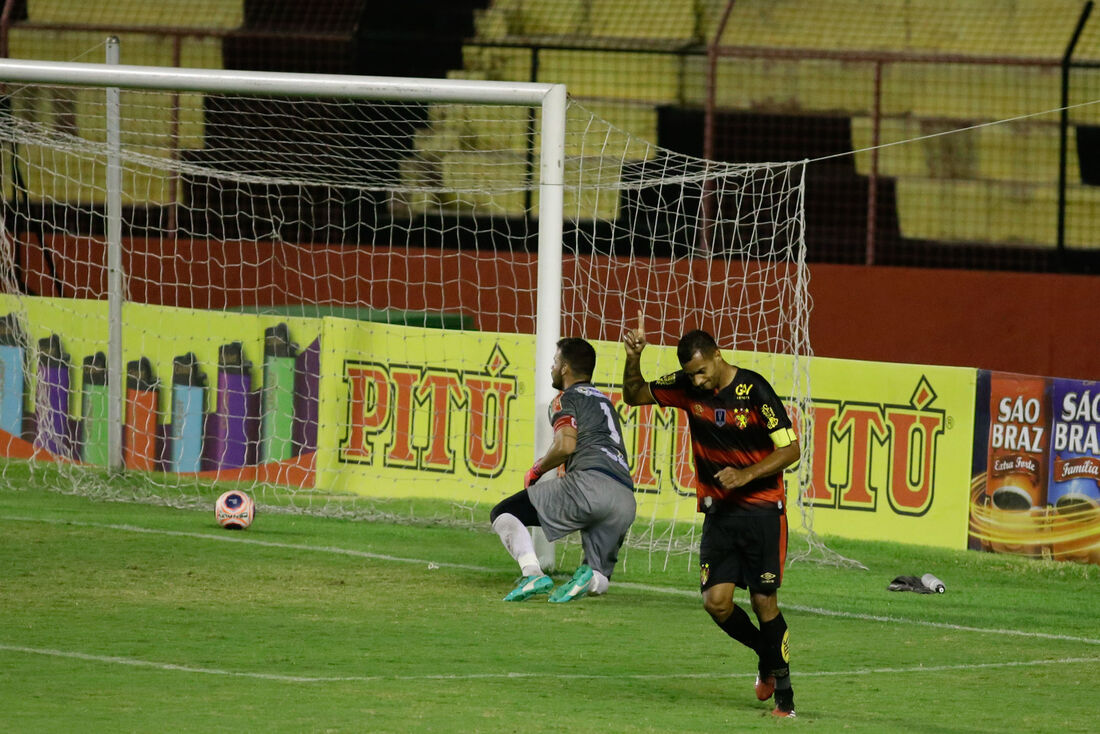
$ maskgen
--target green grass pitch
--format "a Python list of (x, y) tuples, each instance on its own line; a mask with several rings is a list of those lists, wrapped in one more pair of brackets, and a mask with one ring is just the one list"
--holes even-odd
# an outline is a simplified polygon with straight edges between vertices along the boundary
[[(830, 546), (867, 564), (867, 571), (800, 563), (789, 567), (780, 597), (792, 635), (792, 665), (798, 720), (774, 720), (752, 693), (753, 663), (749, 653), (725, 637), (701, 610), (696, 569), (683, 555), (656, 571), (640, 551), (629, 551), (608, 595), (563, 605), (501, 602), (518, 572), (489, 530), (407, 526), (263, 513), (249, 531), (231, 532), (216, 527), (212, 512), (94, 500), (36, 489), (0, 488), (0, 731), (347, 732), (671, 732), (804, 730), (822, 732), (1094, 732), (1100, 725), (1100, 568), (904, 546), (830, 540)], [(947, 594), (932, 596), (887, 592), (892, 577), (932, 571), (946, 581)], [(579, 560), (575, 543), (565, 548), (563, 578)]]

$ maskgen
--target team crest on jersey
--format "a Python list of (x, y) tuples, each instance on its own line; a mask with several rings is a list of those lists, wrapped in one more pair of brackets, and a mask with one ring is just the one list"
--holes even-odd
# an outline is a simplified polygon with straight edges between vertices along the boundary
[(692, 408), (693, 412), (698, 416), (702, 416), (705, 412), (705, 408), (701, 405), (697, 403), (693, 403)]
[(677, 373), (669, 373), (657, 379), (655, 383), (660, 386), (665, 386), (674, 384), (676, 380)]
[(726, 410), (719, 408), (715, 410), (715, 424), (719, 427), (723, 427), (726, 422)]
[(700, 567), (700, 584), (704, 587), (709, 579), (710, 567), (709, 563), (703, 563)]
[(732, 411), (733, 415), (733, 422), (738, 428), (743, 429), (747, 427), (748, 423), (749, 409), (736, 409)]

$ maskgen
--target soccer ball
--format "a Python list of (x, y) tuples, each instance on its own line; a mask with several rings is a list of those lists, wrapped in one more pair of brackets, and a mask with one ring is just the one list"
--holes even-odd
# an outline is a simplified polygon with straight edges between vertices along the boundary
[(251, 525), (255, 517), (256, 511), (254, 502), (245, 492), (238, 490), (231, 490), (222, 494), (218, 499), (215, 506), (215, 515), (218, 522), (222, 527), (229, 529), (246, 529)]

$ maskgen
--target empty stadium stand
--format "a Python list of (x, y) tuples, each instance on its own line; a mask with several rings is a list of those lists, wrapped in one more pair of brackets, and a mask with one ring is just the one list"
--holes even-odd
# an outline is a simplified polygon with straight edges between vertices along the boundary
[[(11, 57), (73, 59), (101, 53), (102, 27), (121, 28), (124, 63), (388, 75), (565, 82), (575, 100), (632, 134), (684, 153), (703, 154), (704, 107), (714, 104), (714, 157), (740, 161), (817, 159), (808, 170), (807, 219), (812, 259), (862, 263), (868, 247), (868, 204), (872, 201), (876, 263), (1066, 269), (1065, 252), (1058, 252), (1061, 124), (1056, 113), (993, 127), (987, 123), (1053, 109), (1060, 105), (1062, 57), (1082, 11), (1080, 0), (950, 1), (796, 0), (734, 3), (721, 36), (713, 90), (708, 89), (707, 43), (717, 36), (726, 0), (410, 0), (400, 3), (370, 3), (365, 0), (162, 0), (158, 3), (79, 0), (16, 1), (7, 42)], [(395, 180), (470, 181), (498, 146), (492, 136), (529, 134), (526, 112), (501, 132), (423, 107), (414, 127), (391, 132), (400, 144), (382, 167)], [(1100, 104), (1071, 109), (1066, 139), (1065, 245), (1089, 269), (1100, 248)], [(176, 131), (185, 160), (217, 161), (232, 129), (280, 111), (195, 97)], [(522, 219), (531, 197), (519, 195), (459, 203), (427, 193), (371, 210), (379, 218), (466, 207)], [(1080, 36), (1071, 77), (1071, 102), (1100, 99), (1100, 72), (1087, 64), (1100, 58), (1100, 19), (1093, 18)], [(295, 215), (299, 235), (324, 234), (341, 203), (327, 200)], [(173, 195), (229, 203), (237, 193), (192, 179), (178, 192), (160, 191), (153, 201), (167, 205)], [(330, 142), (320, 123), (303, 127), (300, 152), (316, 155)], [(153, 117), (130, 135), (161, 135), (172, 121)], [(416, 151), (454, 139), (454, 152), (428, 161)], [(381, 112), (363, 108), (363, 135), (386, 125)], [(528, 159), (497, 166), (522, 187)], [(604, 202), (599, 217), (617, 217), (630, 202)], [(36, 100), (15, 98), (25, 114), (69, 114), (35, 108)], [(79, 128), (93, 125), (76, 99), (70, 117)], [(922, 140), (866, 153), (876, 134), (879, 143)], [(245, 235), (260, 224), (237, 221), (228, 227)], [(253, 199), (278, 198), (278, 192), (250, 192)]]

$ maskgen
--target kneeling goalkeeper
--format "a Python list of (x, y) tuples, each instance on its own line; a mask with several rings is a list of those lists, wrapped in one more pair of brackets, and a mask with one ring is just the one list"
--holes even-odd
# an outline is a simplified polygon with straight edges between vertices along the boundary
[[(523, 601), (535, 595), (550, 593), (550, 602), (567, 602), (589, 594), (605, 594), (622, 544), (636, 513), (633, 483), (625, 453), (619, 416), (609, 398), (591, 383), (596, 357), (593, 346), (581, 338), (565, 338), (558, 341), (551, 372), (552, 387), (562, 392), (552, 401), (549, 411), (554, 433), (552, 445), (525, 475), (524, 490), (498, 503), (490, 513), (493, 528), (520, 568), (523, 576), (504, 601)], [(554, 590), (553, 581), (542, 571), (527, 526), (540, 526), (551, 542), (579, 530), (585, 558), (569, 582)], [(565, 475), (537, 479), (564, 463)]]

